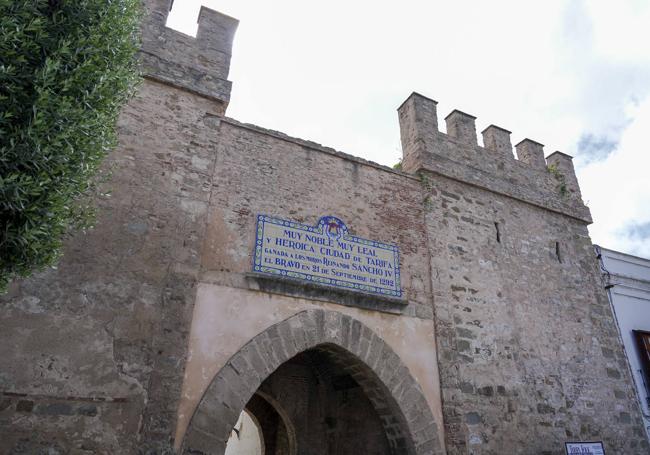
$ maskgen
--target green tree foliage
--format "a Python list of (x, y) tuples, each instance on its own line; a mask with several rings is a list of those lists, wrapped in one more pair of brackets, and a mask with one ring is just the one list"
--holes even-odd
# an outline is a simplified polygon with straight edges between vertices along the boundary
[(100, 163), (116, 142), (115, 125), (119, 111), (132, 93), (139, 79), (135, 54), (138, 48), (140, 5), (138, 0), (0, 0), (0, 291), (13, 277), (29, 275), (33, 271), (55, 263), (60, 254), (63, 239), (67, 232), (87, 225), (91, 211), (85, 197), (91, 192)]

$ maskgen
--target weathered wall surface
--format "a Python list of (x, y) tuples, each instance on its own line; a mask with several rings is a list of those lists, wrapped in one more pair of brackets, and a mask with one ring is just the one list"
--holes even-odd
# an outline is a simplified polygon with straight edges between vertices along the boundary
[(0, 437), (0, 452), (34, 453), (37, 447), (58, 447), (62, 453), (82, 449), (99, 453), (135, 453), (135, 446), (167, 447), (175, 426), (189, 327), (210, 186), (210, 174), (214, 160), (212, 137), (216, 122), (213, 112), (216, 104), (191, 94), (147, 81), (120, 119), (120, 147), (106, 164), (113, 170), (110, 198), (98, 198), (99, 212), (96, 227), (87, 234), (78, 234), (67, 242), (64, 258), (57, 268), (16, 284), (3, 300), (0, 352), (0, 389), (4, 393)]
[(477, 146), (473, 117), (456, 111), (447, 117), (447, 134), (438, 132), (435, 102), (414, 93), (399, 110), (406, 166), (421, 175), (426, 194), (428, 242), (432, 268), (436, 329), (447, 449), (449, 454), (562, 453), (564, 440), (604, 440), (608, 453), (647, 453), (648, 447), (642, 436), (637, 403), (633, 398), (629, 375), (609, 305), (599, 286), (597, 268), (587, 230), (588, 210), (582, 205), (569, 157), (556, 153), (548, 161), (564, 173), (560, 176), (545, 168), (541, 146), (528, 140), (528, 150), (517, 149), (519, 160), (514, 159), (507, 130), (492, 126), (484, 132), (485, 148)]
[(226, 79), (231, 40), (237, 21), (206, 9), (201, 14), (202, 35), (208, 27), (214, 32), (197, 40), (164, 28), (170, 1), (163, 0), (146, 1), (147, 17), (143, 25), (143, 68), (147, 77), (138, 94), (123, 111), (119, 124), (120, 145), (105, 165), (114, 175), (106, 187), (112, 195), (96, 198), (99, 207), (96, 227), (86, 234), (77, 234), (66, 243), (64, 257), (57, 268), (17, 283), (2, 300), (0, 358), (0, 453), (7, 453), (107, 453), (161, 453), (171, 450), (186, 354), (195, 283), (199, 275), (200, 259), (216, 149), (215, 132), (228, 100), (230, 83)]
[[(307, 309), (320, 308), (343, 313), (362, 322), (384, 340), (398, 355), (420, 385), (437, 422), (442, 422), (442, 418), (435, 347), (433, 320), (342, 306), (323, 301), (292, 297), (280, 294), (270, 294), (263, 292), (201, 283), (198, 287), (189, 344), (189, 355), (185, 370), (185, 378), (180, 405), (176, 442), (179, 446), (193, 412), (212, 379), (234, 353), (240, 350), (251, 339), (271, 326)], [(443, 441), (443, 435), (440, 431), (439, 438)]]
[[(591, 247), (584, 224), (554, 215), (443, 179), (437, 179), (430, 190), (437, 196), (427, 217), (436, 279), (436, 316), (443, 397), (450, 453), (500, 453), (500, 447), (521, 448), (521, 453), (560, 453), (564, 440), (606, 439), (608, 448), (616, 453), (643, 453), (637, 433), (638, 425), (636, 404), (630, 399), (627, 372), (613, 351), (620, 351), (608, 303), (598, 291)], [(561, 244), (561, 263), (555, 253), (555, 241)], [(500, 242), (496, 240), (495, 219), (499, 222)]]
[[(250, 289), (250, 255), (253, 250), (255, 213), (275, 214), (303, 222), (315, 222), (321, 215), (333, 214), (350, 221), (354, 234), (400, 244), (406, 304), (390, 305), (389, 312), (405, 314), (407, 318), (374, 316), (373, 328), (403, 332), (413, 328), (399, 343), (409, 340), (424, 347), (413, 352), (411, 364), (421, 380), (435, 416), (441, 418), (437, 381), (429, 276), (418, 181), (316, 145), (221, 118), (228, 96), (225, 82), (194, 77), (228, 62), (228, 54), (211, 61), (202, 57), (213, 50), (206, 33), (196, 41), (163, 28), (166, 2), (147, 2), (151, 20), (145, 23), (143, 58), (148, 78), (120, 118), (120, 145), (107, 162), (114, 175), (107, 187), (111, 196), (98, 199), (99, 213), (96, 229), (69, 239), (59, 267), (16, 284), (3, 300), (9, 310), (2, 312), (2, 358), (0, 362), (2, 394), (0, 451), (22, 453), (53, 449), (63, 452), (130, 453), (153, 450), (163, 453), (174, 443), (196, 282)], [(203, 9), (202, 29), (228, 20)], [(309, 305), (287, 297), (280, 307), (292, 308), (285, 317)], [(251, 318), (241, 329), (252, 336), (264, 327)], [(249, 309), (262, 313), (269, 310), (263, 302)], [(239, 339), (232, 338), (230, 356), (239, 348)], [(412, 208), (395, 213), (390, 203)], [(227, 73), (220, 69), (215, 74), (223, 79)], [(220, 364), (211, 364), (211, 371), (217, 371)], [(184, 57), (171, 62), (176, 54)]]
[(432, 318), (430, 301), (431, 289), (426, 248), (426, 233), (422, 220), (421, 187), (418, 180), (308, 142), (295, 139), (259, 128), (242, 124), (226, 118), (221, 123), (207, 230), (203, 244), (201, 281), (246, 288), (246, 273), (251, 272), (251, 257), (254, 247), (255, 236), (254, 227), (256, 214), (265, 214), (313, 225), (324, 215), (334, 215), (346, 222), (354, 235), (380, 241), (397, 243), (401, 249), (402, 285), (407, 305), (403, 312), (425, 318)]

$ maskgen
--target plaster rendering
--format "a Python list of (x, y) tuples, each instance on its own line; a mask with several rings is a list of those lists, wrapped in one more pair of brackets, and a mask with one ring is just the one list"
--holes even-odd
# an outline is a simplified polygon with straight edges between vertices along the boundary
[(650, 333), (650, 260), (596, 246), (596, 252), (600, 263), (604, 286), (607, 291), (617, 322), (631, 371), (641, 409), (643, 420), (648, 437), (650, 440), (650, 378), (648, 368), (648, 350), (638, 342), (639, 332)]

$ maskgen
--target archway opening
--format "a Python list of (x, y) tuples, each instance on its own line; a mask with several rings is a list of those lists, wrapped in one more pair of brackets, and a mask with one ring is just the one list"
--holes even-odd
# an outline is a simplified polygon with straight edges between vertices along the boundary
[(444, 453), (437, 425), (422, 389), (398, 355), (378, 336), (360, 321), (340, 313), (317, 310), (305, 310), (262, 331), (234, 354), (212, 379), (192, 417), (182, 444), (183, 454), (223, 455), (228, 437), (242, 409), (246, 409), (253, 396), (258, 395), (273, 405), (285, 424), (287, 436), (295, 435), (295, 445), (288, 444), (289, 453), (356, 455), (360, 453), (372, 455), (430, 455)]
[(247, 411), (256, 417), (264, 439), (265, 455), (294, 455), (299, 452), (320, 455), (336, 454), (341, 455), (388, 455), (396, 453), (391, 447), (384, 423), (364, 389), (353, 376), (356, 365), (341, 357), (334, 347), (320, 346), (300, 353), (284, 363), (264, 381), (246, 406)]
[(258, 390), (246, 405), (246, 411), (255, 418), (258, 424), (264, 450), (264, 454), (279, 455), (295, 455), (296, 451), (295, 431), (287, 415), (276, 401), (271, 397)]

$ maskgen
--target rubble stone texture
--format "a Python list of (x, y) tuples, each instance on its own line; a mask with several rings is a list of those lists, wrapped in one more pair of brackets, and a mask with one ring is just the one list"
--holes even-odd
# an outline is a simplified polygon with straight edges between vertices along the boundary
[[(385, 433), (366, 447), (377, 454), (562, 454), (567, 440), (603, 440), (608, 454), (647, 454), (649, 450), (617, 329), (601, 284), (587, 228), (592, 219), (581, 199), (570, 156), (557, 152), (545, 159), (542, 145), (528, 138), (517, 145), (514, 159), (509, 131), (493, 125), (482, 132), (484, 147), (478, 145), (474, 116), (455, 110), (446, 118), (447, 134), (439, 131), (435, 101), (414, 93), (398, 109), (404, 157), (400, 172), (322, 146), (225, 117), (231, 85), (227, 78), (236, 20), (202, 7), (196, 39), (165, 28), (170, 0), (147, 0), (141, 55), (145, 80), (138, 94), (124, 110), (119, 123), (120, 145), (105, 165), (113, 171), (109, 197), (97, 197), (98, 217), (95, 229), (69, 238), (59, 267), (15, 283), (0, 302), (0, 453), (99, 454), (220, 454), (241, 409), (263, 409), (278, 422), (268, 403), (297, 420), (318, 393), (329, 405), (305, 415), (293, 428), (321, 428), (328, 432), (287, 436), (280, 445), (288, 448), (290, 441), (344, 441), (356, 432)], [(345, 221), (356, 236), (398, 244), (401, 255), (403, 302), (263, 278), (250, 273), (256, 216), (259, 212), (311, 225), (328, 213)], [(319, 360), (352, 379), (359, 407), (352, 406), (341, 389), (325, 391), (333, 383), (315, 379)], [(306, 395), (291, 385), (284, 394), (281, 384), (304, 376)], [(322, 453), (305, 446), (296, 453)], [(338, 420), (328, 413), (346, 411)]]

